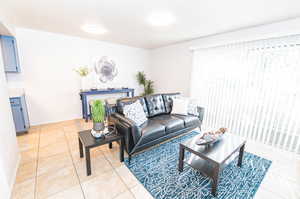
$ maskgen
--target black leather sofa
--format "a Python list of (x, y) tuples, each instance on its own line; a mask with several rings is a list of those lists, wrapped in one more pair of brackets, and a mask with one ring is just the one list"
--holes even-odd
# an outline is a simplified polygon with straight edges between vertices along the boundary
[[(129, 161), (132, 154), (133, 154), (171, 138), (187, 132), (198, 127), (201, 128), (201, 124), (203, 119), (204, 109), (200, 107), (197, 107), (198, 115), (180, 115), (170, 114), (172, 110), (172, 100), (180, 95), (180, 93), (170, 93), (166, 94), (159, 94), (151, 95), (143, 97), (123, 98), (117, 100), (116, 108), (116, 112), (112, 114), (110, 119), (114, 122), (119, 133), (123, 134), (125, 137), (125, 148), (129, 156)], [(148, 119), (145, 123), (140, 126), (138, 126), (131, 120), (125, 117), (123, 113), (123, 107), (136, 101), (138, 99), (141, 103)]]

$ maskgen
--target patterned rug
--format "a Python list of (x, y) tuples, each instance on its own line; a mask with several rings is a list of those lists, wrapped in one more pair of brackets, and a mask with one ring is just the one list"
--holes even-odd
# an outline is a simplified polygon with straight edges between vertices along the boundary
[(211, 192), (211, 181), (207, 178), (201, 175), (199, 172), (185, 164), (183, 172), (179, 173), (177, 169), (179, 148), (179, 143), (196, 135), (198, 132), (191, 132), (191, 133), (175, 139), (139, 154), (132, 157), (130, 165), (127, 158), (125, 164), (150, 193), (156, 199), (166, 199), (170, 198), (175, 199), (191, 199), (202, 198), (207, 199), (211, 198), (234, 199), (246, 199), (253, 198), (271, 164), (271, 161), (265, 159), (247, 152), (244, 153), (242, 168), (237, 167), (237, 158), (228, 164), (220, 175), (220, 178), (218, 188), (218, 196), (214, 198)]

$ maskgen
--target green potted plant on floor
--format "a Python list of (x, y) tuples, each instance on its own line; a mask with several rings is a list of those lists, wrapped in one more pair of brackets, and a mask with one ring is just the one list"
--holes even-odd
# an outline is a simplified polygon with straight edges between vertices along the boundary
[(105, 128), (104, 122), (105, 120), (105, 106), (103, 101), (101, 100), (95, 100), (91, 105), (91, 111), (93, 123), (93, 128), (91, 132), (94, 137), (98, 138), (103, 137), (103, 132)]
[(142, 95), (144, 96), (146, 95), (150, 95), (154, 93), (154, 82), (152, 80), (148, 80), (146, 77), (145, 73), (140, 71), (139, 71), (136, 76), (138, 83), (144, 87), (144, 91)]

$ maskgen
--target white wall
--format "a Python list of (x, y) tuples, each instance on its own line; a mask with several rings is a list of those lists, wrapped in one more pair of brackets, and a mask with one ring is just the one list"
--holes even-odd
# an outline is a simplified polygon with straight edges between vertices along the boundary
[(14, 18), (14, 13), (8, 11), (4, 6), (0, 6), (0, 33), (6, 35), (14, 35), (15, 33), (14, 26), (10, 25), (13, 24), (15, 17)]
[(154, 80), (157, 92), (173, 92), (178, 91), (183, 93), (184, 95), (189, 96), (190, 92), (190, 83), (192, 64), (192, 53), (189, 49), (192, 47), (204, 48), (245, 41), (257, 40), (266, 38), (283, 36), (295, 34), (300, 34), (300, 18), (295, 19), (272, 24), (259, 26), (227, 33), (220, 34), (212, 36), (200, 38), (198, 39), (173, 45), (152, 50), (150, 54), (151, 59), (150, 70), (150, 77)]
[(0, 137), (1, 135), (0, 144), (0, 199), (6, 199), (10, 198), (10, 193), (12, 189), (14, 182), (20, 156), (19, 153), (16, 138), (15, 128), (13, 122), (12, 114), (8, 94), (8, 90), (6, 80), (4, 73), (4, 68), (1, 53), (1, 47), (0, 50), (0, 107)]
[(26, 94), (30, 120), (32, 125), (68, 120), (81, 117), (81, 103), (79, 97), (80, 81), (79, 76), (72, 70), (76, 67), (84, 65), (93, 66), (95, 59), (107, 56), (116, 62), (119, 73), (114, 81), (104, 86), (109, 87), (129, 87), (137, 89), (137, 95), (141, 91), (135, 80), (135, 74), (139, 71), (147, 71), (149, 51), (147, 50), (121, 45), (69, 36), (27, 29), (15, 28), (19, 51), (22, 74), (8, 74), (7, 77), (10, 87), (24, 87)]
[(72, 70), (77, 66), (86, 65), (92, 66), (95, 59), (103, 56), (107, 56), (115, 61), (119, 70), (119, 74), (115, 81), (105, 86), (113, 87), (124, 86), (136, 88), (140, 88), (137, 84), (135, 78), (136, 71), (144, 70), (148, 75), (155, 82), (156, 92), (175, 92), (179, 91), (188, 96), (190, 91), (190, 81), (192, 65), (192, 54), (189, 49), (192, 47), (198, 47), (202, 48), (221, 45), (231, 43), (254, 40), (300, 33), (300, 18), (292, 20), (250, 28), (222, 34), (215, 35), (152, 50), (151, 51), (127, 46), (91, 40), (51, 33), (27, 29), (15, 28), (19, 49), (22, 70), (21, 74), (7, 75), (8, 83), (10, 87), (25, 87), (28, 104), (30, 120), (32, 125), (68, 120), (81, 117), (81, 108), (78, 94), (80, 86), (80, 81), (78, 77)]

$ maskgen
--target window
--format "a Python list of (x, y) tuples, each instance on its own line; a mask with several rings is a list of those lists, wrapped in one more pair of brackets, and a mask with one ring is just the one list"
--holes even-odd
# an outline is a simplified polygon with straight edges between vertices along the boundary
[(195, 98), (199, 98), (201, 105), (205, 107), (206, 112), (203, 124), (203, 128), (212, 127), (227, 127), (233, 133), (283, 149), (300, 153), (300, 72), (300, 35), (235, 44), (204, 49), (195, 50), (193, 57), (193, 68), (191, 84), (191, 96)]

